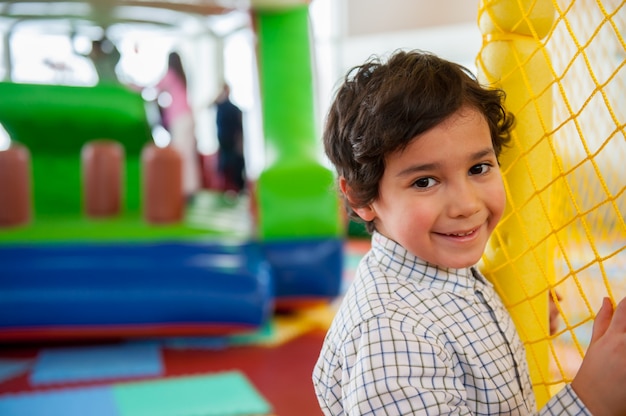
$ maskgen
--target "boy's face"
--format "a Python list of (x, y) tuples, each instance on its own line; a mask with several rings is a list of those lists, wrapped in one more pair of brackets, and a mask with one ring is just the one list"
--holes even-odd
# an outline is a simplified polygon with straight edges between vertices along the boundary
[(377, 230), (423, 260), (442, 267), (459, 268), (471, 266), (480, 260), (489, 237), (500, 219), (505, 207), (505, 193), (501, 174), (493, 148), (488, 124), (481, 113), (470, 107), (464, 107), (445, 121), (415, 138), (403, 151), (387, 156), (385, 171), (379, 185), (379, 198), (369, 206), (354, 210), (365, 220), (374, 220)]

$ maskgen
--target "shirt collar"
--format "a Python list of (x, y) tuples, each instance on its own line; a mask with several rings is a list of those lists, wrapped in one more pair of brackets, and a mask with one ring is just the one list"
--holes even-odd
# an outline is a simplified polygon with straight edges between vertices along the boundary
[(372, 252), (383, 270), (387, 272), (391, 271), (399, 275), (430, 287), (461, 294), (468, 292), (474, 292), (484, 285), (491, 286), (491, 283), (484, 278), (475, 266), (460, 269), (444, 268), (431, 264), (412, 254), (396, 242), (375, 231), (372, 235)]

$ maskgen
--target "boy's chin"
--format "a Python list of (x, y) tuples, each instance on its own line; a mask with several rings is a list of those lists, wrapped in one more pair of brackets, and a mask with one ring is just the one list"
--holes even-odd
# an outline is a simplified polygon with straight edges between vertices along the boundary
[(474, 266), (481, 260), (481, 256), (475, 256), (477, 257), (455, 258), (449, 259), (445, 261), (441, 262), (431, 262), (442, 268), (459, 269), (467, 268)]

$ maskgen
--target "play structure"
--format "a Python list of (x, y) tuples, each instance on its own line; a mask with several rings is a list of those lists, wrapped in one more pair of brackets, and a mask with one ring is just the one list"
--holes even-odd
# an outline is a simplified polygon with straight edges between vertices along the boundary
[[(252, 224), (248, 232), (233, 234), (207, 225), (215, 214), (203, 199), (219, 200), (219, 196), (199, 196), (197, 204), (181, 213), (183, 196), (176, 186), (176, 158), (154, 144), (146, 105), (140, 94), (120, 85), (107, 84), (85, 87), (0, 82), (0, 122), (12, 140), (11, 147), (0, 152), (0, 342), (121, 337), (225, 334), (258, 328), (268, 321), (276, 309), (291, 309), (331, 299), (339, 294), (343, 255), (343, 225), (330, 171), (315, 158), (318, 139), (315, 134), (307, 4), (254, 11), (253, 16), (258, 45), (258, 62), (265, 141), (271, 155), (256, 184), (249, 205), (237, 212), (239, 222)], [(276, 100), (289, 90), (289, 97)]]
[[(590, 340), (593, 320), (605, 296), (616, 302), (625, 296), (624, 273), (626, 246), (626, 197), (622, 160), (626, 151), (624, 132), (626, 117), (623, 89), (626, 49), (623, 34), (626, 1), (488, 1), (480, 1), (477, 20), (485, 42), (476, 60), (481, 81), (504, 89), (507, 93), (506, 106), (518, 118), (511, 145), (500, 160), (507, 190), (507, 209), (488, 247), (483, 268), (494, 284), (511, 314), (526, 347), (532, 382), (539, 407), (576, 374)], [(548, 322), (548, 294), (552, 297), (563, 322), (556, 334), (550, 334)]]

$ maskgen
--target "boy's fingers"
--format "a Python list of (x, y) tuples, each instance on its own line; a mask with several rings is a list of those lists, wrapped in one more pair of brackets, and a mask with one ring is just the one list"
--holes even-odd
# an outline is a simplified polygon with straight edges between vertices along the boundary
[[(605, 297), (602, 304), (601, 308), (596, 316), (595, 320), (593, 325), (592, 336), (590, 343), (593, 343), (601, 337), (602, 337), (608, 328), (611, 323), (611, 320), (613, 316), (613, 308), (611, 303), (609, 299)], [(621, 301), (620, 305), (625, 302)], [(626, 322), (626, 315), (624, 319)], [(626, 313), (626, 310), (622, 311)]]
[(616, 308), (611, 321), (610, 326), (611, 330), (620, 333), (626, 333), (626, 297), (619, 302)]

